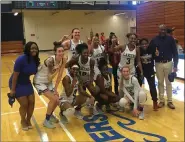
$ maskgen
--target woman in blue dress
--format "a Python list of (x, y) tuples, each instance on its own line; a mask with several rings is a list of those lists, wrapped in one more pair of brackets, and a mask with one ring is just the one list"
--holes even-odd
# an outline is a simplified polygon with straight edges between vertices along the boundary
[(28, 131), (28, 129), (32, 129), (31, 120), (32, 115), (34, 110), (35, 100), (34, 92), (31, 81), (30, 80), (30, 76), (36, 74), (37, 70), (38, 67), (40, 63), (39, 54), (39, 50), (38, 45), (34, 42), (29, 41), (25, 46), (24, 53), (24, 54), (19, 56), (16, 60), (15, 62), (13, 74), (11, 76), (9, 80), (10, 94), (11, 96), (15, 96), (20, 105), (19, 111), (21, 118), (21, 122), (22, 130)]

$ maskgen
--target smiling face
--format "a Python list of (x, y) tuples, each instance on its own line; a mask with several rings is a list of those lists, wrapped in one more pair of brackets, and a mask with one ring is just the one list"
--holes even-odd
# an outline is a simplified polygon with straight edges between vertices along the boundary
[(85, 49), (83, 50), (81, 56), (82, 54), (82, 59), (87, 60), (89, 55), (88, 49)]
[(122, 70), (122, 72), (121, 72), (124, 78), (124, 79), (128, 80), (130, 75), (130, 69), (127, 67), (123, 67)]
[(72, 33), (73, 40), (74, 39), (79, 40), (80, 38), (80, 30), (78, 29), (74, 29)]
[(77, 76), (77, 75), (79, 71), (79, 67), (77, 65), (73, 66), (70, 70), (70, 75), (74, 77)]
[(36, 56), (38, 53), (38, 46), (37, 45), (33, 43), (30, 48), (30, 55), (32, 56)]
[(60, 60), (61, 60), (64, 54), (64, 50), (63, 47), (59, 47), (56, 49), (56, 53), (54, 54), (56, 54), (56, 58)]
[(148, 48), (148, 41), (144, 40), (142, 40), (141, 44), (141, 48), (145, 50)]
[(137, 37), (133, 34), (129, 36), (128, 40), (131, 45), (136, 45), (137, 41)]
[(108, 66), (107, 65), (103, 65), (105, 66), (101, 67), (101, 71), (102, 75), (107, 75), (108, 73)]

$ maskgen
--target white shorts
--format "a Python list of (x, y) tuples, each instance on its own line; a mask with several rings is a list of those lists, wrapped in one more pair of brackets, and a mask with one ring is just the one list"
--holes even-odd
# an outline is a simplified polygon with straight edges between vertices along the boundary
[(38, 84), (34, 83), (34, 87), (35, 87), (39, 95), (40, 95), (46, 91), (48, 91), (49, 90), (54, 92), (54, 88), (53, 83), (36, 83)]
[(94, 80), (96, 80), (97, 76), (102, 73), (100, 72), (99, 68), (96, 66), (94, 66), (94, 74), (95, 72), (94, 76)]

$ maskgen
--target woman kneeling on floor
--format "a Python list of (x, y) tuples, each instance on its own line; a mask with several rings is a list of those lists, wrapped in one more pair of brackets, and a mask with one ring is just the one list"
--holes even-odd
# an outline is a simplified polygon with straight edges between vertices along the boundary
[(133, 115), (137, 117), (139, 117), (139, 119), (144, 119), (144, 103), (145, 103), (147, 99), (147, 95), (144, 91), (140, 86), (138, 82), (137, 78), (131, 75), (130, 76), (130, 71), (129, 66), (123, 66), (122, 70), (121, 71), (120, 89), (120, 96), (122, 97), (119, 102), (119, 105), (125, 109), (132, 109), (133, 111)]
[[(59, 100), (59, 106), (61, 111), (59, 115), (62, 123), (68, 123), (68, 121), (67, 117), (68, 117), (74, 114), (77, 118), (82, 119), (83, 119), (83, 115), (76, 110), (75, 112), (74, 106), (75, 107), (80, 107), (80, 108), (84, 105), (82, 104), (88, 105), (90, 113), (90, 115), (93, 115), (94, 97), (87, 93), (83, 88), (83, 86), (78, 76), (79, 70), (79, 66), (76, 64), (73, 65), (73, 66), (69, 68), (69, 74), (68, 74), (62, 79), (63, 89)], [(80, 95), (77, 95), (77, 91), (78, 93)]]

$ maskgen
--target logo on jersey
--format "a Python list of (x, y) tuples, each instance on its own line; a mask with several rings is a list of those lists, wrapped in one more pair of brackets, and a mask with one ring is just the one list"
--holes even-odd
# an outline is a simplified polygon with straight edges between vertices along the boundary
[(141, 61), (143, 64), (147, 64), (151, 63), (152, 57), (152, 55), (150, 53), (149, 55), (147, 54), (142, 56), (141, 57)]
[(133, 54), (125, 53), (124, 51), (123, 55), (130, 58), (134, 58), (137, 57)]

